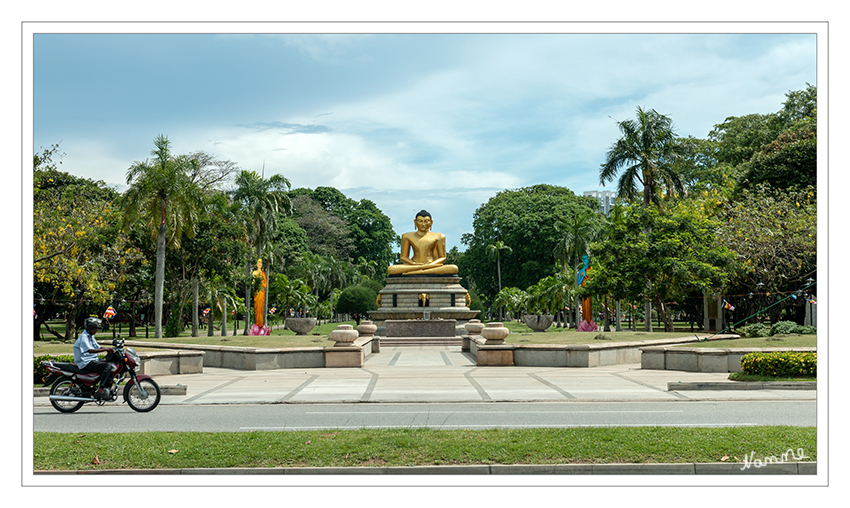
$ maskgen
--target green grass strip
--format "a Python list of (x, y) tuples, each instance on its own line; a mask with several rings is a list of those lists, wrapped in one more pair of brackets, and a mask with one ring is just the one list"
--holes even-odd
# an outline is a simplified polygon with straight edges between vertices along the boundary
[(753, 453), (755, 457), (778, 456), (790, 450), (802, 449), (809, 460), (816, 461), (816, 429), (812, 427), (767, 426), (759, 427), (703, 428), (679, 427), (614, 427), (542, 429), (436, 430), (421, 428), (372, 430), (211, 433), (201, 432), (152, 432), (119, 434), (97, 433), (84, 434), (34, 433), (34, 468), (39, 470), (148, 469), (263, 467), (330, 467), (501, 464), (628, 463), (742, 462), (745, 455)]

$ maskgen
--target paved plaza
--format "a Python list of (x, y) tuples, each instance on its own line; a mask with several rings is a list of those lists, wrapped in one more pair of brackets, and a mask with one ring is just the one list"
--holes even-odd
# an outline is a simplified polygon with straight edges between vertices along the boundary
[(386, 347), (367, 359), (363, 368), (326, 368), (247, 371), (205, 367), (203, 373), (154, 377), (161, 386), (186, 386), (186, 395), (168, 395), (163, 398), (163, 404), (193, 404), (351, 402), (455, 402), (524, 401), (626, 401), (774, 399), (816, 399), (816, 390), (668, 390), (668, 383), (728, 382), (728, 374), (640, 369), (640, 363), (588, 368), (541, 367), (477, 367), (473, 357), (456, 346)]

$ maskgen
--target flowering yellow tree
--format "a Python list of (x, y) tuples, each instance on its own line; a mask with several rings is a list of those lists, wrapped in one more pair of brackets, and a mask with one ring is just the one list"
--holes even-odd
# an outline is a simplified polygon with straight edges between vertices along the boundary
[(127, 247), (124, 235), (119, 230), (120, 216), (115, 208), (117, 193), (103, 184), (58, 171), (52, 157), (56, 155), (56, 146), (54, 149), (34, 158), (33, 223), (33, 274), (36, 291), (44, 299), (66, 309), (66, 340), (71, 340), (77, 310), (82, 301), (107, 302), (124, 278), (123, 267), (129, 259), (141, 257), (139, 250)]

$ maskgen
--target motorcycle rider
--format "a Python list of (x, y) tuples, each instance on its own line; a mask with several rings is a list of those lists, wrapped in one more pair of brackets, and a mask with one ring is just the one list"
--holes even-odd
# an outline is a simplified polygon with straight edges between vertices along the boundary
[(109, 363), (100, 361), (97, 353), (112, 352), (114, 348), (101, 348), (96, 341), (94, 336), (101, 327), (102, 321), (95, 317), (90, 317), (85, 320), (84, 330), (74, 344), (74, 361), (78, 368), (85, 372), (95, 372), (100, 373), (99, 383), (99, 387), (95, 394), (95, 398), (102, 399), (107, 398), (108, 394), (106, 385), (110, 377)]

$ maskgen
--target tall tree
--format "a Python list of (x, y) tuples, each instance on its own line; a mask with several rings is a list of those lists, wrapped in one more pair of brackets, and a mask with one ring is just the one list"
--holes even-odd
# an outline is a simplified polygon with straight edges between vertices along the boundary
[(153, 159), (134, 163), (127, 171), (126, 180), (129, 187), (124, 196), (123, 211), (125, 228), (133, 221), (140, 219), (146, 224), (156, 242), (156, 259), (154, 304), (155, 318), (155, 337), (162, 337), (162, 314), (166, 245), (179, 246), (182, 235), (194, 237), (198, 217), (203, 207), (203, 197), (199, 189), (188, 176), (188, 166), (185, 158), (174, 157), (171, 153), (169, 140), (163, 135), (159, 135), (154, 141), (155, 148), (151, 153)]
[[(596, 295), (611, 294), (636, 300), (642, 298), (654, 304), (666, 331), (674, 331), (672, 320), (666, 305), (672, 300), (681, 299), (694, 292), (700, 293), (720, 286), (727, 281), (727, 268), (732, 258), (730, 251), (717, 242), (718, 223), (707, 219), (690, 203), (680, 203), (664, 213), (652, 207), (646, 209), (633, 204), (612, 218), (606, 237), (602, 241), (592, 244), (591, 249), (595, 261), (593, 270), (589, 272), (586, 291)], [(652, 320), (648, 314), (645, 320)]]
[[(613, 180), (621, 169), (623, 169), (617, 184), (618, 197), (622, 199), (635, 200), (638, 194), (638, 182), (642, 187), (642, 205), (645, 210), (652, 204), (659, 205), (664, 192), (669, 197), (685, 194), (685, 180), (676, 162), (684, 152), (684, 145), (676, 139), (672, 120), (652, 109), (648, 111), (639, 106), (636, 111), (636, 118), (617, 122), (622, 136), (612, 145), (606, 155), (606, 161), (600, 166), (600, 181), (602, 185)], [(646, 278), (646, 295), (652, 294), (650, 278)], [(648, 317), (651, 312), (651, 304), (648, 299), (645, 303), (645, 312)], [(645, 322), (646, 330), (651, 331), (651, 320), (647, 318)], [(648, 234), (649, 230), (643, 230), (644, 235)]]
[[(255, 172), (243, 170), (237, 174), (235, 181), (236, 188), (231, 194), (234, 201), (241, 207), (245, 220), (246, 227), (250, 244), (255, 249), (256, 257), (252, 260), (247, 260), (246, 269), (246, 279), (250, 279), (251, 269), (257, 259), (261, 259), (262, 248), (274, 237), (278, 230), (278, 215), (291, 213), (291, 202), (286, 192), (290, 186), (290, 181), (281, 175), (274, 175), (267, 179)], [(251, 295), (251, 287), (247, 285), (245, 298), (246, 306), (250, 307)], [(244, 335), (247, 335), (250, 327), (250, 319), (246, 316)]]
[(486, 249), (488, 254), (491, 258), (495, 258), (497, 263), (497, 273), (498, 287), (500, 293), (502, 289), (501, 280), (501, 266), (500, 261), (501, 255), (501, 251), (506, 251), (509, 253), (513, 251), (513, 249), (502, 241), (497, 241), (494, 243), (488, 245)]
[[(582, 211), (567, 219), (555, 221), (555, 228), (561, 235), (556, 247), (557, 256), (562, 262), (563, 271), (566, 272), (566, 268), (571, 265), (573, 269), (570, 272), (575, 285), (578, 276), (580, 261), (584, 255), (588, 254), (591, 242), (597, 239), (599, 229), (597, 215), (588, 211)], [(573, 311), (569, 314), (574, 327), (580, 320), (577, 315), (580, 310), (577, 298), (577, 293), (573, 292), (574, 299), (573, 304)]]
[(623, 170), (617, 184), (618, 196), (622, 199), (635, 199), (638, 194), (638, 182), (642, 187), (643, 208), (659, 202), (663, 191), (670, 195), (683, 195), (685, 191), (685, 182), (680, 172), (676, 170), (674, 163), (682, 154), (684, 148), (676, 139), (672, 120), (652, 109), (648, 110), (638, 107), (636, 112), (637, 118), (620, 121), (617, 125), (622, 135), (611, 147), (606, 155), (606, 160), (600, 169), (600, 184), (604, 184), (613, 180), (621, 169)]
[(487, 246), (487, 252), (490, 257), (496, 259), (497, 265), (497, 271), (498, 289), (500, 292), (502, 288), (501, 279), (501, 266), (500, 261), (501, 255), (501, 251), (506, 251), (509, 253), (513, 252), (513, 249), (502, 241), (496, 241), (496, 242)]
[(511, 261), (501, 268), (502, 288), (509, 286), (524, 288), (557, 271), (560, 264), (555, 258), (556, 246), (560, 236), (554, 227), (556, 221), (573, 215), (583, 210), (590, 212), (598, 209), (600, 204), (594, 199), (576, 195), (570, 190), (563, 187), (542, 184), (529, 187), (506, 190), (498, 193), (476, 210), (473, 219), (474, 232), (464, 234), (461, 240), (468, 247), (458, 263), (463, 277), (468, 279), (481, 295), (490, 300), (499, 292), (497, 262), (487, 254), (487, 246), (500, 241), (512, 247)]

